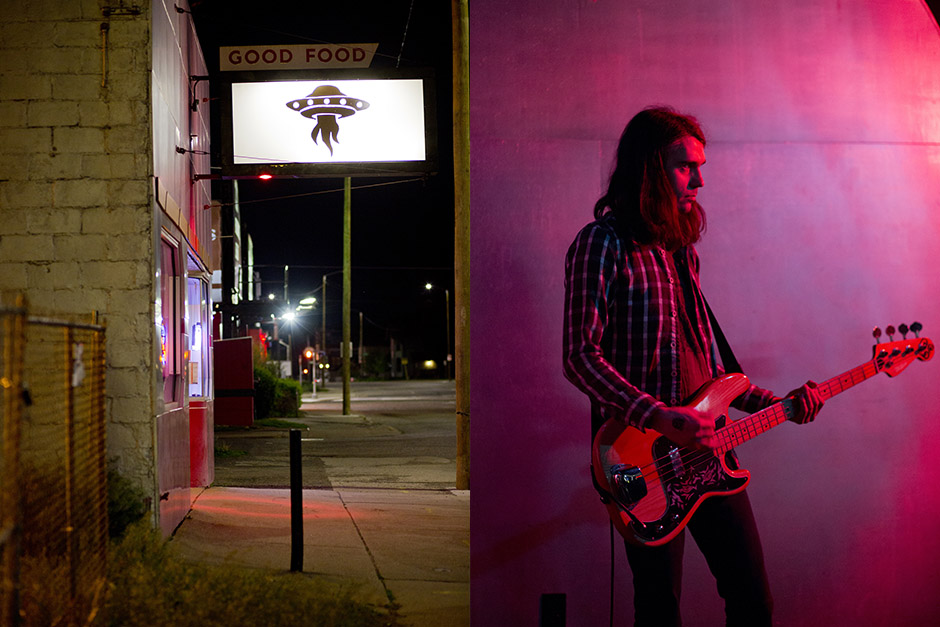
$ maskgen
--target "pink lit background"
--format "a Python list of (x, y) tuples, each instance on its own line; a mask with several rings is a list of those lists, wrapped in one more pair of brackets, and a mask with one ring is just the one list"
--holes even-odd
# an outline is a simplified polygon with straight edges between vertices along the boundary
[[(569, 626), (607, 625), (610, 551), (606, 513), (593, 492), (588, 472), (590, 435), (587, 400), (561, 376), (563, 256), (576, 231), (587, 222), (608, 175), (617, 139), (627, 120), (642, 107), (665, 102), (700, 118), (709, 139), (701, 200), (710, 224), (699, 250), (703, 288), (748, 374), (756, 383), (782, 394), (811, 378), (823, 381), (871, 358), (871, 328), (921, 321), (925, 336), (940, 340), (940, 30), (922, 0), (745, 2), (586, 0), (475, 0), (470, 6), (472, 186), (472, 624), (537, 626), (540, 595), (564, 593)], [(812, 426), (784, 425), (741, 447), (738, 454), (753, 476), (749, 491), (759, 523), (781, 626), (923, 625), (940, 623), (940, 533), (940, 358), (912, 365), (896, 379), (880, 376), (832, 399)], [(723, 625), (723, 611), (711, 576), (693, 543), (688, 541), (683, 603), (686, 626)], [(632, 624), (631, 577), (618, 539), (615, 625)]]

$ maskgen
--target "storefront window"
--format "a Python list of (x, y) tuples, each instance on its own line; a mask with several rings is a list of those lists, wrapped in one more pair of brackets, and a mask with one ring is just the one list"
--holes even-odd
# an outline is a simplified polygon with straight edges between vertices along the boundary
[(179, 378), (179, 324), (177, 288), (179, 273), (178, 255), (176, 247), (166, 240), (161, 240), (160, 290), (161, 296), (161, 304), (159, 310), (158, 329), (160, 345), (160, 362), (163, 374), (164, 390), (164, 402), (168, 404), (178, 401), (177, 392)]
[(208, 396), (209, 354), (209, 342), (211, 331), (209, 324), (209, 307), (208, 284), (199, 277), (188, 277), (187, 282), (187, 315), (189, 330), (190, 351), (189, 356), (189, 397), (203, 397)]

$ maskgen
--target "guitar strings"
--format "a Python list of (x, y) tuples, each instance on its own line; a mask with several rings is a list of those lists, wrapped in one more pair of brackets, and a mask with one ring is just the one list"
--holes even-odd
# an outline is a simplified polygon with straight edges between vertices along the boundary
[[(715, 432), (723, 440), (717, 449), (696, 450), (678, 446), (675, 451), (686, 450), (686, 457), (679, 453), (681, 463), (692, 470), (715, 459), (721, 464), (721, 456), (732, 450), (737, 445), (742, 444), (752, 437), (784, 422), (787, 418), (782, 402), (778, 402), (760, 411), (737, 421), (733, 421)], [(877, 357), (870, 361), (840, 375), (826, 381), (818, 386), (821, 396), (826, 400), (874, 376), (892, 364), (880, 364)], [(657, 471), (660, 485), (675, 478), (678, 474), (674, 465), (669, 462), (671, 455), (667, 454), (639, 468), (642, 474), (646, 478), (651, 469)], [(670, 505), (664, 488), (649, 492), (644, 502), (644, 509), (652, 508), (658, 511)], [(909, 352), (915, 353), (910, 358), (929, 359), (933, 354), (921, 342), (917, 349)], [(759, 428), (755, 433), (747, 434), (755, 424)], [(661, 463), (664, 467), (664, 472), (658, 472)]]
[[(820, 392), (827, 399), (873, 376), (878, 373), (878, 368), (873, 360), (822, 383), (819, 387)], [(739, 431), (747, 424), (756, 422), (760, 425), (763, 421), (763, 414), (769, 413), (773, 414), (772, 419), (778, 420), (772, 427), (784, 421), (779, 420), (782, 409), (781, 403), (778, 402), (740, 420), (736, 420), (721, 428), (715, 433), (727, 436), (718, 448), (723, 449), (727, 446), (729, 450), (749, 439), (740, 436), (727, 435), (728, 431)], [(665, 455), (638, 469), (646, 473), (651, 468), (657, 468), (660, 463), (667, 464), (670, 456)], [(703, 455), (692, 458), (684, 458), (694, 464), (700, 462), (704, 456), (705, 460), (714, 455), (714, 451), (704, 451)], [(840, 388), (833, 392), (833, 388), (838, 383)], [(753, 435), (760, 433), (768, 429), (763, 428)], [(856, 379), (857, 374), (861, 374), (860, 378)], [(679, 447), (688, 450), (693, 450), (685, 447)]]
[[(721, 444), (714, 450), (695, 451), (681, 446), (679, 450), (694, 451), (694, 456), (681, 457), (690, 467), (709, 462), (712, 457), (718, 457), (750, 439), (750, 438), (784, 422), (786, 418), (782, 403), (779, 402), (742, 419), (731, 422), (715, 432), (722, 438)], [(871, 361), (850, 371), (833, 378), (819, 385), (818, 388), (822, 396), (827, 399), (877, 374), (878, 369)], [(650, 468), (669, 464), (669, 455), (665, 455), (640, 468), (644, 472)], [(668, 469), (659, 475), (669, 480), (676, 477), (675, 469)], [(759, 426), (755, 433), (744, 438), (753, 423)], [(838, 390), (834, 389), (838, 383)]]
[[(762, 428), (757, 433), (762, 432), (785, 421), (785, 413), (779, 402), (740, 421), (735, 421), (719, 429), (716, 433), (722, 439), (722, 443), (715, 450), (696, 450), (685, 447), (680, 447), (675, 450), (680, 451), (680, 460), (684, 466), (693, 469), (705, 465), (713, 459), (720, 459), (720, 455), (726, 453), (734, 448), (735, 443), (740, 444), (750, 438), (741, 438), (742, 434), (730, 433), (746, 430), (745, 420), (759, 424)], [(664, 471), (659, 473), (660, 481), (669, 481), (675, 479), (679, 474), (670, 462), (670, 454), (655, 459), (650, 463), (639, 468), (644, 475), (651, 469), (657, 469), (663, 465)], [(688, 451), (685, 456), (681, 455), (683, 450)]]
[[(721, 444), (713, 450), (697, 450), (679, 446), (678, 451), (689, 451), (684, 457), (680, 452), (680, 460), (683, 465), (692, 469), (702, 466), (728, 452), (736, 446), (744, 443), (752, 437), (784, 422), (786, 418), (782, 403), (779, 402), (742, 419), (731, 422), (715, 432), (722, 440)], [(867, 363), (820, 384), (818, 388), (825, 400), (877, 374), (880, 370), (872, 361)], [(651, 469), (657, 469), (662, 465), (665, 470), (659, 474), (660, 482), (674, 480), (679, 474), (670, 462), (670, 455), (666, 454), (639, 468), (644, 475)], [(756, 432), (744, 438), (753, 423), (759, 427)]]
[[(687, 465), (694, 466), (709, 461), (713, 457), (719, 458), (720, 454), (726, 453), (736, 446), (744, 443), (752, 437), (782, 423), (786, 418), (781, 402), (778, 402), (743, 419), (732, 422), (715, 432), (726, 437), (719, 447), (714, 450), (696, 451), (694, 456), (682, 458)], [(891, 362), (883, 364), (876, 358), (828, 380), (818, 386), (821, 395), (826, 400), (876, 375), (886, 368), (892, 366)], [(739, 431), (754, 422), (763, 427), (751, 436), (744, 438), (742, 434), (728, 435), (732, 431)], [(651, 468), (656, 469), (660, 464), (669, 465), (669, 454), (654, 460), (650, 463), (639, 468), (644, 474)], [(917, 349), (909, 349), (905, 355), (912, 353), (910, 360), (926, 351), (925, 342), (921, 341)], [(671, 479), (675, 477), (677, 471), (668, 469), (659, 476)], [(768, 414), (774, 423), (764, 422), (766, 417), (761, 414)], [(680, 446), (678, 450), (694, 451), (695, 450)], [(717, 455), (715, 451), (720, 451)]]

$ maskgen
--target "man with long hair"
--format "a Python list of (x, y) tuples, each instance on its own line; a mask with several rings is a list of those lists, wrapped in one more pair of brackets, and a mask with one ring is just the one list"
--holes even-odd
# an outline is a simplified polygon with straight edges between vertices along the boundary
[[(568, 251), (565, 266), (564, 372), (567, 378), (591, 398), (593, 433), (608, 419), (617, 419), (641, 430), (653, 429), (680, 446), (711, 451), (718, 446), (715, 419), (681, 403), (723, 371), (715, 355), (712, 328), (698, 278), (699, 260), (693, 246), (706, 228), (705, 214), (696, 196), (703, 183), (706, 138), (696, 120), (664, 106), (642, 110), (628, 123), (621, 137), (608, 189), (595, 205), (594, 220), (580, 231)], [(773, 604), (765, 570), (759, 535), (745, 490), (735, 494), (704, 499), (687, 525), (716, 579), (719, 593), (724, 599), (728, 625), (770, 625)], [(681, 625), (679, 608), (684, 531), (667, 543), (653, 547), (626, 542), (627, 558), (634, 576), (635, 625)], [(808, 383), (787, 395), (794, 400), (794, 422), (812, 422), (823, 404), (814, 382)], [(753, 413), (782, 400), (771, 392), (751, 384), (731, 405)]]

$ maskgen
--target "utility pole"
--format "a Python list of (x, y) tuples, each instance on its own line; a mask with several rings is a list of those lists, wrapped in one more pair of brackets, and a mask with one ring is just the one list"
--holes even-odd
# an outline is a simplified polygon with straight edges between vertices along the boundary
[[(326, 335), (326, 298), (327, 276), (325, 273), (322, 278), (322, 292), (321, 296), (322, 302), (321, 310), (322, 314), (321, 344), (327, 362), (328, 360), (328, 347)], [(323, 383), (322, 381), (323, 387), (326, 387), (325, 374), (325, 368), (322, 369)]]
[(469, 91), (469, 49), (468, 0), (452, 0), (453, 80), (453, 116), (455, 197), (455, 337), (457, 457), (456, 488), (467, 491), (470, 487), (470, 335), (469, 329), (470, 295), (469, 265), (470, 255), (470, 174)]
[(351, 311), (350, 307), (351, 301), (351, 177), (344, 177), (344, 222), (343, 245), (343, 259), (342, 342), (341, 353), (343, 361), (342, 369), (343, 383), (343, 415), (350, 415), (351, 323), (350, 319)]
[(447, 376), (448, 380), (453, 380), (452, 369), (452, 365), (453, 357), (451, 348), (450, 331), (450, 300), (449, 289), (445, 289), (445, 318), (446, 322), (445, 326), (446, 342), (447, 349), (446, 356), (446, 362)]
[[(285, 264), (284, 269), (284, 299), (285, 303), (288, 307), (290, 306), (289, 293), (289, 266)], [(254, 298), (251, 294), (249, 298)]]

